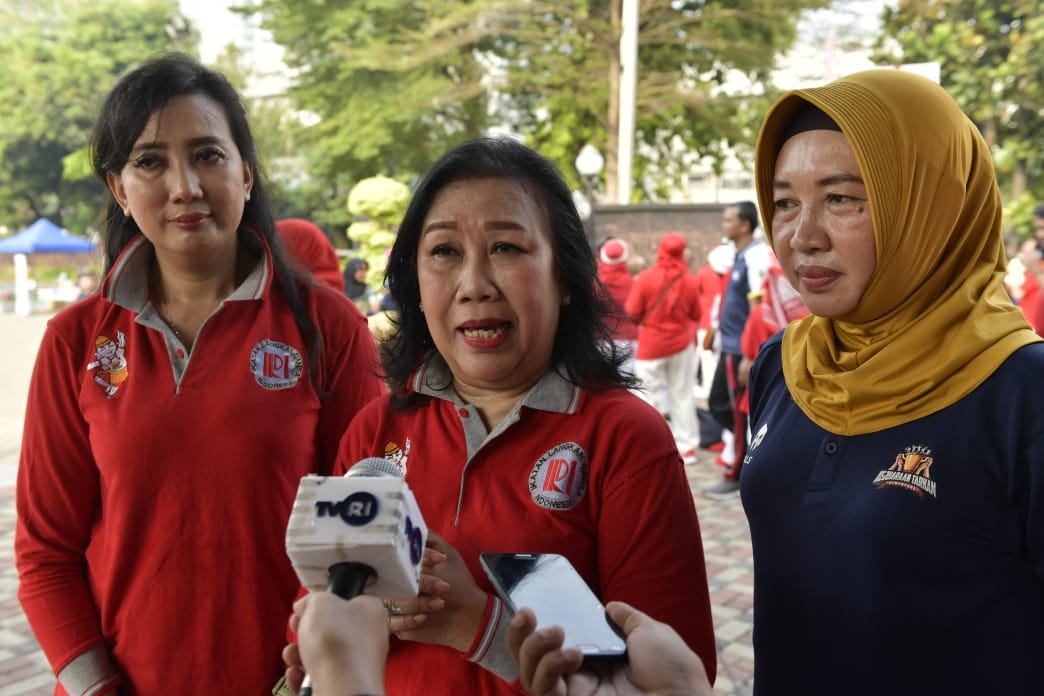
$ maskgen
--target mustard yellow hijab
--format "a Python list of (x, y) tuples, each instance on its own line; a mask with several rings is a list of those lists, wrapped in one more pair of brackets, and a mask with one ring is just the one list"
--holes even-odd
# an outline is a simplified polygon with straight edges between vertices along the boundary
[(773, 211), (773, 176), (782, 133), (803, 101), (815, 105), (835, 121), (853, 149), (867, 189), (874, 229), (877, 263), (869, 284), (853, 312), (837, 319), (809, 316), (790, 325), (784, 333), (782, 351), (784, 376), (792, 396), (805, 414), (819, 426), (841, 436), (876, 432), (921, 418), (950, 406), (979, 386), (1019, 347), (1040, 340), (1010, 300), (1003, 285), (1006, 263), (1001, 230), (1002, 208), (989, 149), (978, 131), (944, 89), (923, 77), (883, 68), (850, 75), (819, 88), (790, 91), (777, 101), (766, 116), (756, 147), (757, 195), (770, 240)]

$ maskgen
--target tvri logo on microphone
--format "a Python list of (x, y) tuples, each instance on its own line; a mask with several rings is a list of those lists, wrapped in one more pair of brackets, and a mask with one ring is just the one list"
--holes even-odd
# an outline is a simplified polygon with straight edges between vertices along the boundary
[[(354, 527), (366, 526), (375, 520), (380, 510), (380, 500), (374, 495), (365, 491), (358, 491), (339, 501), (316, 501), (316, 507), (317, 517), (339, 517), (347, 524)], [(405, 534), (409, 543), (411, 563), (416, 564), (420, 562), (423, 549), (423, 540), (420, 528), (415, 526), (407, 513), (405, 517)]]

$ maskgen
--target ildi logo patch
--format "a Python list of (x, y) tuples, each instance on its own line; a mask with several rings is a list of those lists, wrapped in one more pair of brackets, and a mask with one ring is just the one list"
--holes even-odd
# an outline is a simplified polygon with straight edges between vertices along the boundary
[(257, 383), (264, 388), (270, 390), (279, 390), (291, 388), (296, 385), (303, 371), (303, 366), (300, 353), (291, 346), (268, 339), (263, 339), (256, 344), (251, 352), (249, 368)]
[(581, 446), (573, 442), (566, 442), (555, 446), (543, 455), (536, 463), (530, 473), (529, 484), (532, 499), (538, 506), (551, 510), (568, 510), (575, 506), (584, 495), (588, 482), (588, 458)]

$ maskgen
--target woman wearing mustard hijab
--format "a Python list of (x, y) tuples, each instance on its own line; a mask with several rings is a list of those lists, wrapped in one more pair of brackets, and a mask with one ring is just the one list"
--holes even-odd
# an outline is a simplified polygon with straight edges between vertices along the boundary
[(751, 443), (741, 478), (741, 494), (753, 541), (755, 694), (1041, 694), (1039, 662), (1044, 653), (1044, 417), (1044, 347), (1005, 293), (1000, 199), (989, 147), (945, 90), (924, 78), (894, 70), (872, 70), (782, 96), (765, 118), (756, 151), (757, 196), (776, 255), (813, 314), (792, 324), (763, 346), (751, 378)]

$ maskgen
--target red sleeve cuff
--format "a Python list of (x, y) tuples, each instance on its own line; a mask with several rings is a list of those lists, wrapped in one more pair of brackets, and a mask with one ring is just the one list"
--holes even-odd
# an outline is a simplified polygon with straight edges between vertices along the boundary
[(492, 595), (487, 594), (487, 601), (480, 625), (480, 629), (465, 655), (466, 659), (473, 662), (480, 662), (488, 652), (503, 614), (503, 605), (500, 599)]

